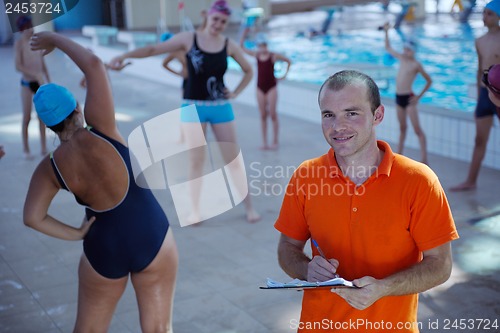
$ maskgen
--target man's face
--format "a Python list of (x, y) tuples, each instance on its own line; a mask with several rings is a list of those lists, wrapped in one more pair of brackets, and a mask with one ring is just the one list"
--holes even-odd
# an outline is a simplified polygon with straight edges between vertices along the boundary
[(322, 121), (322, 129), (326, 140), (335, 151), (337, 157), (351, 157), (362, 156), (364, 150), (376, 140), (375, 136), (374, 127), (382, 121), (384, 108), (381, 104), (373, 114), (368, 97), (367, 89), (362, 83), (351, 84), (338, 91), (334, 91), (324, 87), (320, 97), (320, 106)]

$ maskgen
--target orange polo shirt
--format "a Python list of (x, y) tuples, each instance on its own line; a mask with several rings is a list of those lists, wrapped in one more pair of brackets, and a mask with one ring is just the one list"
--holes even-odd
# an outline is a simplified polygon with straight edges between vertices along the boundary
[[(338, 274), (348, 280), (369, 276), (380, 279), (407, 268), (422, 260), (422, 252), (431, 249), (458, 238), (452, 215), (444, 192), (437, 177), (431, 169), (424, 165), (398, 154), (394, 154), (387, 143), (378, 140), (378, 146), (384, 153), (383, 160), (375, 171), (359, 188), (348, 178), (344, 176), (335, 159), (333, 149), (323, 156), (303, 162), (295, 172), (289, 183), (275, 228), (288, 237), (298, 240), (315, 239), (328, 258), (334, 258), (339, 261)], [(385, 331), (418, 332), (417, 314), (418, 294), (383, 297), (365, 310), (356, 310), (340, 297), (327, 289), (304, 291), (301, 318), (290, 323), (301, 332), (381, 332)], [(312, 247), (313, 255), (319, 255), (316, 248)]]

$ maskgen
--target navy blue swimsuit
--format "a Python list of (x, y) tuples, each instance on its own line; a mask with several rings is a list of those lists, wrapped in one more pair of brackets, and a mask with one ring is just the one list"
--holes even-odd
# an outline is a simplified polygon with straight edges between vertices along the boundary
[(475, 117), (478, 118), (495, 115), (497, 108), (489, 98), (488, 93), (488, 89), (485, 87), (481, 87), (480, 90), (477, 103), (476, 106), (475, 113)]
[[(125, 163), (129, 177), (129, 185), (128, 190), (121, 202), (111, 209), (99, 211), (86, 207), (86, 215), (88, 219), (95, 215), (96, 220), (85, 237), (83, 242), (84, 252), (93, 268), (100, 274), (108, 278), (120, 278), (126, 276), (131, 272), (139, 272), (147, 267), (156, 256), (162, 244), (169, 227), (169, 222), (163, 210), (150, 190), (139, 187), (135, 182), (130, 160), (129, 149), (118, 141), (108, 137), (92, 128), (89, 132), (110, 143), (117, 151)], [(51, 163), (62, 188), (69, 190), (64, 181), (51, 154)], [(86, 206), (80, 199), (75, 196), (79, 203)]]

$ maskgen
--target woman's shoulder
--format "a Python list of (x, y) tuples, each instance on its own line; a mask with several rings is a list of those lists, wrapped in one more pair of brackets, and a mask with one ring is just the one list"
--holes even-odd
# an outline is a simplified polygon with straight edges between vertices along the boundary
[(173, 39), (177, 40), (177, 44), (179, 42), (184, 45), (183, 46), (184, 50), (181, 51), (184, 52), (192, 46), (194, 41), (196, 40), (196, 32), (192, 31), (183, 31), (185, 32), (180, 32), (176, 34), (175, 35), (172, 39)]
[(221, 36), (224, 40), (224, 42), (228, 49), (229, 50), (227, 51), (236, 49), (240, 50), (241, 48), (238, 43), (237, 43), (230, 38), (226, 36), (222, 35)]
[(126, 146), (126, 142), (122, 135), (116, 127), (112, 128), (102, 128), (102, 126), (89, 126), (80, 132), (80, 136), (76, 138), (85, 146), (89, 140), (93, 140), (97, 138), (97, 137), (105, 139), (107, 141), (108, 138), (118, 142), (125, 146)]

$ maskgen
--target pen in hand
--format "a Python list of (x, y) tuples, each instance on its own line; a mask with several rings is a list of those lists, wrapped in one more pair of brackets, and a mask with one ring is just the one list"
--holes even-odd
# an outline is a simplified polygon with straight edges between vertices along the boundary
[(312, 239), (311, 240), (313, 244), (316, 248), (321, 256), (322, 257), (326, 260), (328, 260), (323, 252), (316, 241), (317, 240)]
[[(321, 257), (325, 259), (327, 262), (328, 260), (327, 258), (321, 249), (316, 241), (316, 240), (311, 238), (311, 240), (314, 246), (315, 246), (319, 253)], [(337, 274), (335, 274), (335, 277), (339, 277), (339, 275)]]

